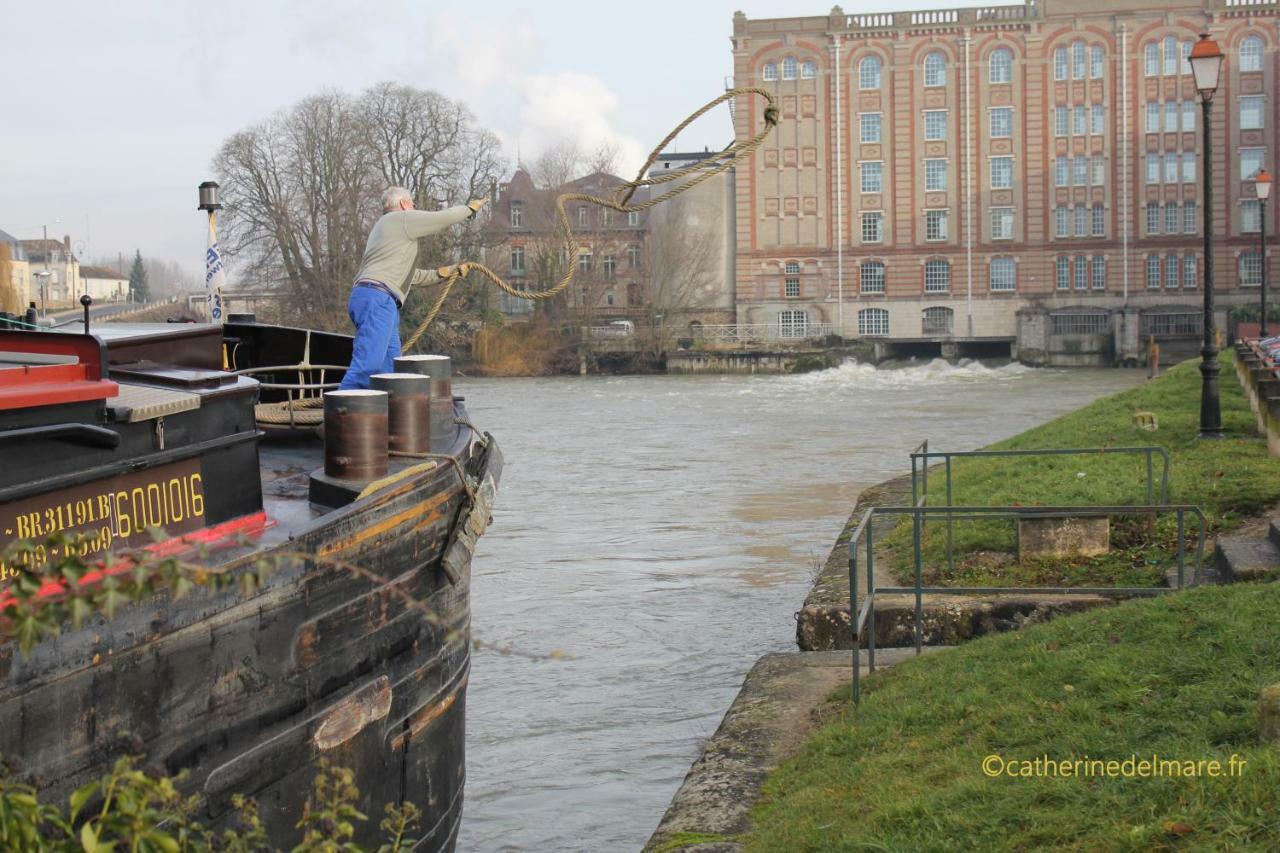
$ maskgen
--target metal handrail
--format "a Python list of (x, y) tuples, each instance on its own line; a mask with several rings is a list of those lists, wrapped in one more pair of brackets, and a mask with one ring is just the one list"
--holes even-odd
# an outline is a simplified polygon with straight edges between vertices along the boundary
[[(921, 462), (920, 468), (924, 471), (921, 492), (927, 495), (927, 475), (930, 459), (943, 459), (945, 471), (945, 502), (948, 507), (952, 504), (952, 492), (953, 478), (952, 459), (959, 457), (969, 458), (1072, 455), (1144, 454), (1146, 463), (1147, 505), (1162, 505), (1168, 503), (1170, 456), (1167, 450), (1159, 446), (1076, 448), (1055, 448), (1012, 450), (929, 451), (927, 439), (911, 453), (913, 492), (913, 504), (916, 498), (917, 460)], [(1163, 461), (1159, 502), (1155, 499), (1153, 454), (1159, 454)], [(949, 571), (954, 569), (952, 518), (947, 518), (947, 543), (946, 547)]]
[[(915, 598), (913, 636), (916, 654), (921, 654), (923, 645), (923, 621), (922, 604), (924, 595), (996, 595), (1019, 594), (1059, 595), (1154, 595), (1186, 587), (1185, 516), (1192, 515), (1198, 521), (1193, 583), (1199, 583), (1203, 561), (1207, 528), (1205, 516), (1197, 506), (1161, 504), (1005, 507), (951, 506), (929, 507), (921, 503), (911, 507), (870, 507), (849, 539), (849, 585), (853, 635), (852, 668), (854, 702), (860, 702), (860, 647), (866, 630), (869, 670), (875, 672), (875, 595), (913, 594)], [(1047, 516), (1144, 514), (1153, 515), (1175, 513), (1177, 520), (1177, 587), (925, 587), (922, 581), (921, 531), (924, 518), (930, 515), (944, 515), (949, 519), (1035, 518)], [(874, 581), (873, 518), (878, 515), (908, 515), (913, 517), (914, 583), (911, 587), (893, 586), (876, 587)], [(860, 609), (857, 602), (858, 547), (865, 547), (867, 596)]]

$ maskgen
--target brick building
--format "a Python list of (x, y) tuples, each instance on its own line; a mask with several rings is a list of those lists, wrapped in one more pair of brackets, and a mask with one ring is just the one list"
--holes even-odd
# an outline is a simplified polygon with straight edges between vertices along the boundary
[[(1226, 55), (1222, 80), (1212, 104), (1215, 290), (1221, 308), (1256, 300), (1261, 276), (1258, 213), (1251, 177), (1263, 165), (1274, 171), (1277, 129), (1273, 102), (1279, 68), (1277, 0), (1032, 0), (1024, 5), (847, 16), (838, 6), (820, 17), (750, 20), (736, 13), (732, 39), (736, 85), (764, 87), (777, 95), (783, 121), (749, 163), (736, 169), (736, 298), (739, 323), (779, 323), (797, 333), (831, 323), (846, 334), (975, 354), (1014, 345), (1028, 361), (1069, 361), (1069, 353), (1135, 357), (1146, 335), (1185, 336), (1194, 350), (1203, 275), (1201, 109), (1186, 58), (1199, 32), (1210, 32)], [(736, 103), (736, 133), (742, 139), (762, 126), (762, 99), (744, 96)]]

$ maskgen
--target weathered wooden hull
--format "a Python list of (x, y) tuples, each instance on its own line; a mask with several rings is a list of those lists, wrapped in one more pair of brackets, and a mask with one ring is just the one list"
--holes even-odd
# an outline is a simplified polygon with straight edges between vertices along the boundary
[[(44, 797), (61, 798), (104, 771), (133, 744), (143, 744), (145, 758), (172, 773), (187, 772), (187, 786), (204, 794), (208, 819), (226, 819), (233, 793), (256, 797), (273, 842), (288, 848), (320, 760), (355, 771), (367, 820), (360, 832), (364, 841), (375, 838), (384, 803), (411, 801), (422, 810), (422, 850), (451, 850), (462, 812), (465, 698), (470, 650), (470, 539), (454, 542), (474, 507), (454, 465), (442, 464), (404, 478), (361, 500), (288, 531), (222, 551), (218, 570), (234, 574), (267, 559), (275, 565), (263, 586), (246, 598), (235, 584), (220, 592), (200, 591), (177, 602), (162, 594), (41, 645), (24, 661), (11, 644), (0, 650), (0, 754), (19, 758), (38, 778)], [(502, 466), (496, 445), (472, 440), (464, 429), (449, 452), (491, 495)], [(479, 507), (471, 521), (487, 522), (487, 506)], [(450, 568), (446, 573), (441, 560), (452, 541)], [(428, 618), (397, 590), (432, 612)]]

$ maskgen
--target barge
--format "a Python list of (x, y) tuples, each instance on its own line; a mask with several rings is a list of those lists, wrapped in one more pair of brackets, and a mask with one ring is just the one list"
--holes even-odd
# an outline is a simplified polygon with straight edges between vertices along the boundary
[[(165, 590), (41, 642), (25, 658), (12, 642), (0, 645), (0, 751), (36, 774), (43, 799), (65, 803), (70, 792), (107, 772), (119, 756), (141, 744), (146, 758), (201, 795), (205, 821), (216, 825), (231, 818), (233, 794), (255, 798), (272, 844), (291, 848), (319, 761), (351, 769), (360, 790), (358, 840), (374, 842), (385, 803), (413, 802), (421, 812), (418, 850), (452, 850), (463, 810), (465, 698), (470, 658), (470, 557), (487, 523), (503, 460), (493, 437), (477, 432), (446, 381), (434, 383), (430, 451), (389, 458), (386, 477), (350, 483), (322, 477), (326, 448), (316, 433), (315, 403), (339, 381), (350, 356), (351, 337), (247, 322), (220, 325), (103, 324), (86, 333), (0, 331), (0, 544), (74, 534), (90, 558), (146, 545), (156, 554), (194, 561), (229, 578), (269, 566), (260, 584), (200, 588), (175, 601)], [(317, 504), (317, 477), (327, 483)]]

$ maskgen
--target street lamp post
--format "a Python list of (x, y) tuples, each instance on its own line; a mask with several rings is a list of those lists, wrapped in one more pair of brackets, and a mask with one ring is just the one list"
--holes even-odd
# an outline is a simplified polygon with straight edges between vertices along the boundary
[(1261, 338), (1266, 338), (1268, 334), (1267, 323), (1267, 287), (1268, 283), (1266, 253), (1266, 238), (1267, 234), (1266, 219), (1266, 205), (1270, 195), (1272, 179), (1268, 171), (1264, 167), (1255, 178), (1255, 194), (1259, 203), (1260, 223), (1260, 327), (1259, 334)]
[(1212, 99), (1218, 87), (1224, 56), (1218, 45), (1204, 32), (1191, 51), (1189, 59), (1196, 88), (1200, 95), (1202, 106), (1203, 158), (1204, 302), (1202, 360), (1200, 367), (1202, 386), (1200, 414), (1200, 438), (1219, 438), (1223, 434), (1218, 386), (1219, 364), (1214, 319), (1212, 233), (1212, 174), (1213, 158), (1210, 125)]

